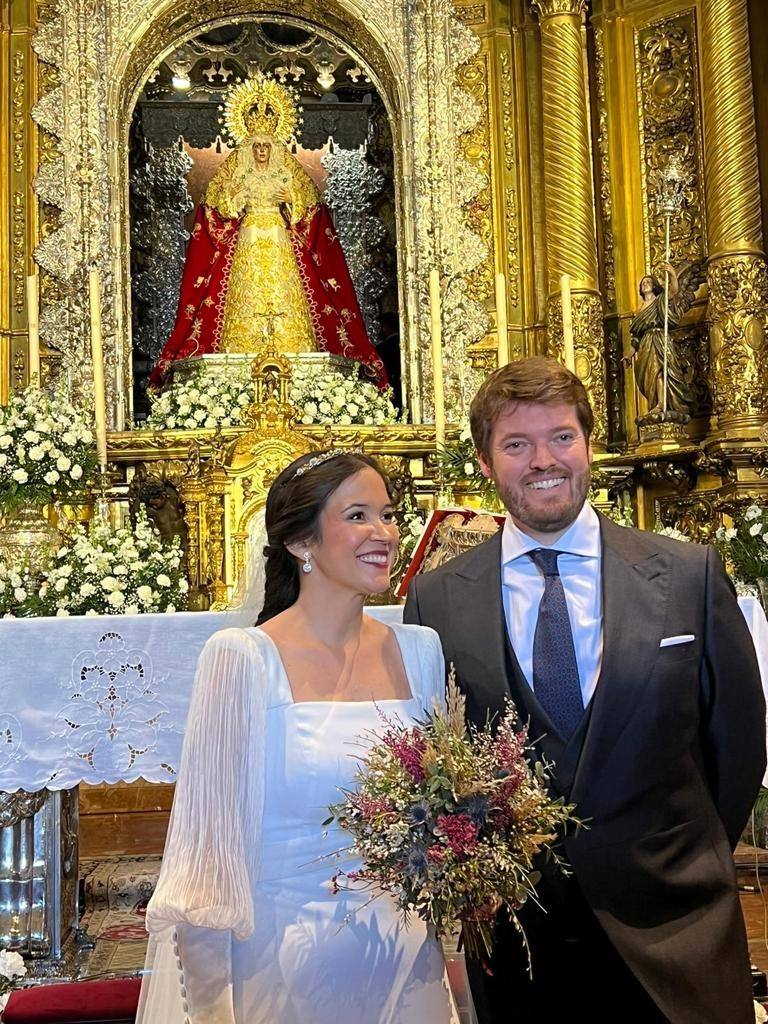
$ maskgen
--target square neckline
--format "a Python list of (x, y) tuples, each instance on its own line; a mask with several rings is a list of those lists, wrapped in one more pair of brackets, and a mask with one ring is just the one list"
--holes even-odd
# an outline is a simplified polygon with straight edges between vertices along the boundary
[(281, 653), (274, 639), (259, 626), (249, 627), (266, 638), (276, 658), (286, 687), (290, 698), (290, 705), (295, 706), (318, 704), (334, 704), (349, 705), (399, 703), (403, 704), (412, 702), (417, 699), (409, 671), (406, 654), (397, 631), (392, 625), (382, 623), (393, 635), (399, 651), (410, 696), (402, 698), (371, 698), (364, 700), (295, 700), (291, 684)]

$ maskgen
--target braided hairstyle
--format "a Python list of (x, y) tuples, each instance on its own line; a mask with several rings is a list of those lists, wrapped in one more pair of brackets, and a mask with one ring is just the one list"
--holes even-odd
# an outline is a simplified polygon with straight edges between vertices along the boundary
[(319, 540), (319, 519), (328, 499), (344, 480), (367, 467), (373, 468), (382, 478), (389, 492), (389, 481), (374, 458), (360, 453), (343, 453), (332, 457), (296, 477), (297, 471), (312, 458), (317, 458), (318, 452), (312, 452), (295, 460), (279, 474), (270, 488), (266, 501), (265, 520), (268, 542), (264, 549), (265, 564), (265, 600), (256, 624), (260, 625), (293, 605), (299, 596), (300, 582), (299, 562), (289, 551), (286, 545)]

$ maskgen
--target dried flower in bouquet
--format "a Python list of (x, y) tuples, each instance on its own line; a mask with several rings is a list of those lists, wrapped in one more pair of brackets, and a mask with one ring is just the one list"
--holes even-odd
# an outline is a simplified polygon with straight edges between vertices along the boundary
[(344, 800), (331, 806), (327, 825), (334, 821), (353, 838), (351, 853), (363, 860), (360, 869), (335, 872), (333, 886), (370, 889), (372, 899), (387, 894), (394, 899), (406, 923), (412, 913), (434, 927), (438, 936), (447, 935), (461, 922), (466, 949), (481, 960), (491, 956), (494, 929), (492, 909), (504, 907), (526, 941), (516, 912), (530, 899), (535, 899), (539, 874), (533, 863), (540, 854), (547, 854), (565, 871), (565, 864), (555, 848), (566, 824), (581, 825), (573, 815), (574, 807), (548, 794), (548, 766), (527, 762), (528, 739), (510, 702), (495, 731), (465, 724), (465, 700), (450, 671), (445, 710), (438, 705), (422, 722), (410, 727), (382, 715), (386, 731), (365, 736), (366, 749), (356, 773), (356, 789), (344, 792)]

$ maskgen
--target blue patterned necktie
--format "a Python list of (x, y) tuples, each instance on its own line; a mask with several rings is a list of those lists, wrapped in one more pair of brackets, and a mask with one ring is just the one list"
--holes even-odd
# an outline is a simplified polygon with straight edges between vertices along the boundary
[(528, 554), (544, 577), (544, 591), (539, 608), (533, 647), (533, 687), (536, 697), (563, 739), (568, 740), (578, 725), (584, 710), (576, 656), (564, 590), (557, 563), (559, 551), (548, 549), (535, 549)]

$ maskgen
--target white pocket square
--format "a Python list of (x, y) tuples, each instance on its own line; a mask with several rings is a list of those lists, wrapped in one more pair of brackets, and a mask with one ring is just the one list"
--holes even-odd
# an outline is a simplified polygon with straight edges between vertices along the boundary
[(693, 642), (695, 639), (695, 635), (691, 634), (682, 634), (663, 638), (660, 642), (660, 648), (668, 647)]

